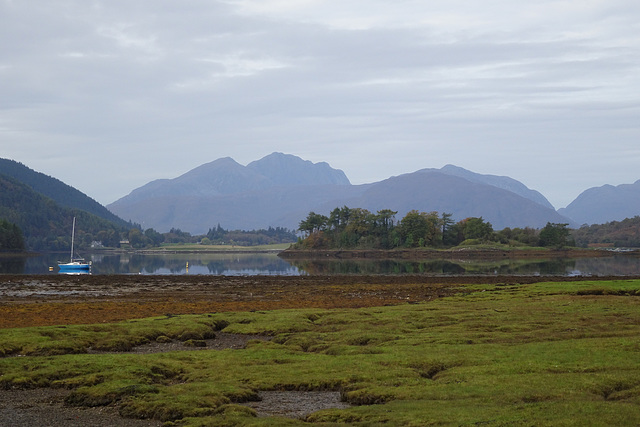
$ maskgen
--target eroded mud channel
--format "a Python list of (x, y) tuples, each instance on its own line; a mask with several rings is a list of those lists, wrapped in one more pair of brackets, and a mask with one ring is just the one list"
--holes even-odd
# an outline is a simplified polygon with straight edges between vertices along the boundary
[(263, 391), (258, 393), (261, 400), (256, 402), (248, 402), (243, 404), (254, 409), (259, 417), (278, 416), (302, 419), (314, 412), (325, 409), (344, 409), (350, 407), (348, 403), (341, 401), (341, 393), (337, 391)]

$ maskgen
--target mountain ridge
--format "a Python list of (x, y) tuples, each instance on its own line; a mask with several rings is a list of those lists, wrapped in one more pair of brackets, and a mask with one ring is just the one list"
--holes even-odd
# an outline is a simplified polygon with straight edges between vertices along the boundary
[[(352, 201), (353, 205), (376, 211), (390, 207), (402, 217), (411, 210), (432, 211), (451, 213), (458, 221), (467, 217), (482, 217), (493, 224), (496, 229), (528, 226), (541, 229), (547, 222), (558, 223), (566, 220), (553, 209), (539, 204), (532, 200), (508, 190), (479, 182), (473, 182), (461, 177), (435, 170), (423, 170), (390, 178), (374, 184), (359, 199)], [(422, 198), (412, 198), (411, 190), (416, 188), (422, 188)], [(452, 197), (453, 192), (457, 197)]]
[[(478, 174), (450, 164), (439, 169), (427, 168), (368, 184), (352, 185), (342, 170), (334, 169), (326, 162), (314, 163), (295, 156), (276, 152), (243, 166), (230, 157), (224, 157), (201, 165), (173, 179), (158, 179), (141, 186), (118, 201), (126, 200), (126, 218), (141, 224), (145, 228), (181, 228), (186, 231), (204, 233), (209, 228), (221, 223), (228, 228), (245, 229), (281, 226), (294, 229), (310, 211), (327, 212), (338, 206), (360, 207), (373, 211), (384, 209), (398, 210), (398, 220), (410, 209), (454, 214), (454, 219), (480, 215), (496, 228), (529, 226), (539, 228), (547, 222), (568, 223), (574, 228), (582, 224), (595, 224), (635, 217), (640, 214), (640, 179), (633, 184), (605, 185), (585, 190), (566, 208), (555, 211), (544, 196), (510, 177)], [(117, 218), (119, 224), (131, 225), (110, 211), (115, 203), (106, 208), (74, 188), (56, 179), (35, 171), (20, 163), (9, 159), (0, 159), (0, 178), (15, 180), (63, 207), (88, 211), (87, 200), (92, 209), (103, 210), (101, 218)], [(4, 187), (26, 191), (14, 183)]]
[[(177, 228), (201, 234), (218, 223), (228, 228), (263, 228), (269, 226), (281, 226), (295, 229), (301, 219), (311, 211), (329, 210), (339, 206), (348, 205), (371, 209), (393, 209), (402, 217), (408, 210), (419, 209), (451, 213), (459, 219), (471, 216), (482, 216), (497, 228), (525, 226), (542, 227), (548, 222), (570, 222), (559, 215), (544, 196), (512, 178), (477, 174), (449, 164), (442, 169), (425, 169), (374, 183), (352, 186), (343, 171), (331, 168), (326, 162), (313, 163), (295, 156), (276, 152), (243, 166), (228, 157), (204, 164), (172, 180), (153, 181), (108, 206), (114, 213), (160, 231)], [(456, 191), (447, 191), (446, 186), (455, 186)], [(224, 186), (223, 182), (231, 182), (235, 186)], [(225, 164), (227, 169), (213, 166)], [(405, 186), (392, 183), (405, 182)], [(225, 175), (228, 168), (232, 175)]]
[(631, 184), (621, 184), (616, 186), (608, 184), (598, 187), (592, 187), (584, 191), (573, 201), (567, 207), (558, 210), (562, 215), (566, 216), (579, 224), (602, 224), (613, 221), (618, 221), (640, 215), (640, 179)]
[(62, 207), (73, 209), (80, 209), (117, 224), (121, 226), (127, 226), (127, 222), (117, 216), (95, 200), (71, 186), (55, 178), (34, 170), (19, 162), (8, 159), (0, 158), (0, 174), (10, 177), (30, 187), (36, 192), (41, 194), (51, 199)]
[(510, 177), (475, 173), (454, 165), (448, 164), (440, 169), (441, 172), (461, 177), (473, 182), (478, 182), (485, 183), (503, 189), (507, 190), (522, 196), (548, 208), (556, 209), (542, 194), (535, 190), (530, 189), (520, 182)]
[(340, 170), (331, 168), (329, 164), (325, 162), (314, 163), (289, 154), (276, 152), (248, 164), (246, 168), (254, 170), (270, 179), (275, 184), (281, 186), (302, 185), (316, 185), (319, 183), (335, 185), (349, 185), (351, 184), (345, 173)]

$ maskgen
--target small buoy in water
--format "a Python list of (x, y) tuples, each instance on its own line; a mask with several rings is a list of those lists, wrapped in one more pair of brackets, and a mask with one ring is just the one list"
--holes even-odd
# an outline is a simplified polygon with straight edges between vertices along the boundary
[(53, 271), (54, 269), (54, 268), (50, 266), (49, 269), (49, 271)]

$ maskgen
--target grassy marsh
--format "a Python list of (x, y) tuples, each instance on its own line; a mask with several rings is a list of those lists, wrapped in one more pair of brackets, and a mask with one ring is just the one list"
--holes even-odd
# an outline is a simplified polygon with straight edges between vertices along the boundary
[[(304, 421), (273, 417), (261, 418), (241, 403), (258, 399), (259, 390), (337, 390), (352, 408), (322, 410), (309, 415), (305, 421), (321, 424), (390, 425), (473, 424), (504, 425), (638, 425), (640, 415), (640, 280), (618, 280), (528, 284), (506, 283), (466, 285), (467, 292), (423, 303), (355, 309), (303, 309), (165, 316), (110, 324), (33, 327), (0, 330), (0, 354), (25, 356), (0, 358), (0, 388), (58, 387), (71, 389), (67, 404), (90, 406), (116, 404), (125, 417), (156, 418), (170, 425), (302, 425)], [(210, 337), (220, 330), (231, 333), (270, 335), (271, 341), (251, 341), (244, 350), (188, 351), (137, 355), (124, 353), (86, 354), (87, 348), (122, 351), (137, 345), (167, 337), (184, 341)]]

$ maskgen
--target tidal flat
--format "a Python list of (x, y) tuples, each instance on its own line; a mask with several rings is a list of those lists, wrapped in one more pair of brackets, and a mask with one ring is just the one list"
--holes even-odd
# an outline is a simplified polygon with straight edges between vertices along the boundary
[[(640, 419), (640, 278), (539, 278), (513, 276), (442, 278), (414, 276), (326, 276), (299, 278), (249, 277), (242, 278), (182, 277), (97, 277), (16, 276), (2, 279), (0, 346), (0, 393), (9, 400), (18, 393), (55, 391), (60, 405), (51, 407), (47, 417), (55, 420), (55, 408), (78, 411), (98, 421), (117, 416), (122, 425), (160, 425), (173, 426), (346, 424), (355, 425), (638, 425)], [(25, 416), (29, 404), (2, 410), (2, 417)], [(237, 345), (215, 345), (225, 340)], [(155, 351), (138, 351), (151, 346)]]

